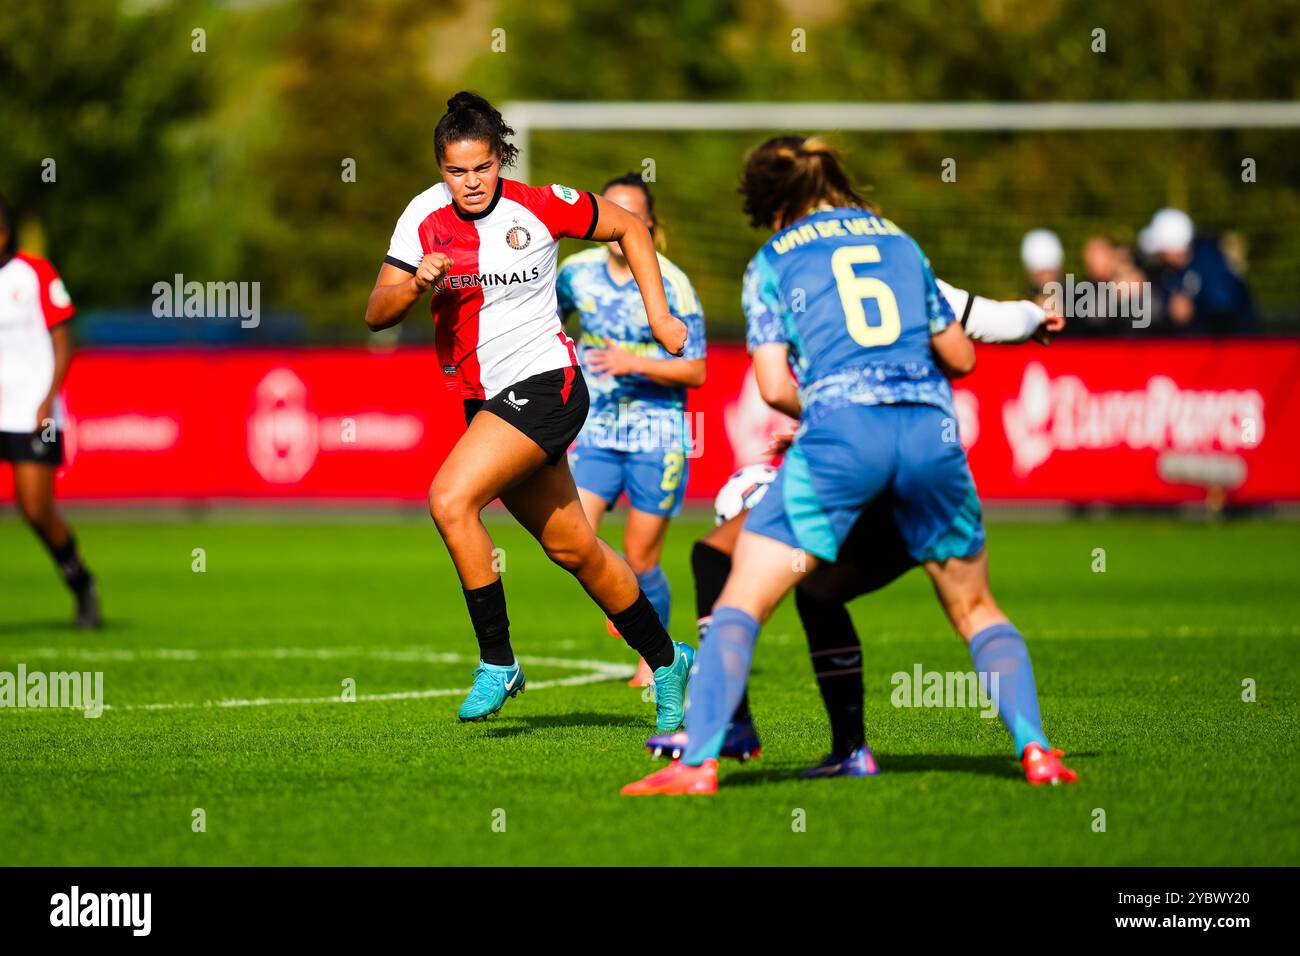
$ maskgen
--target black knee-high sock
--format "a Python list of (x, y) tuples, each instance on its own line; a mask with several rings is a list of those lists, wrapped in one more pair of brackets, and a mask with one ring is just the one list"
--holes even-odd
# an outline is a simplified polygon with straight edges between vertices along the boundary
[(93, 581), (93, 577), (85, 566), (79, 553), (74, 535), (69, 532), (67, 540), (62, 547), (56, 547), (44, 533), (37, 528), (37, 534), (55, 562), (66, 585), (76, 593), (82, 593)]
[[(712, 617), (712, 610), (722, 591), (731, 570), (732, 564), (730, 556), (701, 541), (697, 541), (693, 547), (691, 559), (696, 593), (697, 619), (700, 640), (705, 639)], [(752, 719), (749, 708), (747, 686), (732, 717), (732, 721), (748, 721)]]
[(480, 649), (480, 657), (486, 663), (503, 666), (510, 666), (515, 660), (509, 637), (509, 625), (502, 581), (498, 580), (478, 589), (463, 589), (468, 610)]
[(796, 606), (807, 637), (815, 675), (831, 724), (833, 754), (843, 758), (865, 744), (862, 666), (862, 653), (860, 641), (846, 607), (842, 602), (826, 601), (813, 597), (800, 588), (796, 588)]
[(634, 650), (654, 669), (672, 664), (675, 656), (675, 648), (657, 613), (644, 591), (639, 591), (637, 598), (631, 606), (620, 612), (608, 616), (628, 646)]

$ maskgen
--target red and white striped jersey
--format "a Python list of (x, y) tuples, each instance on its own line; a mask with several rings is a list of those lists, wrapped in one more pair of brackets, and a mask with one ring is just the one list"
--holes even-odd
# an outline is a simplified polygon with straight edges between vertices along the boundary
[(558, 243), (562, 237), (589, 238), (596, 227), (597, 205), (592, 194), (560, 185), (534, 187), (502, 178), (490, 204), (482, 213), (466, 214), (456, 208), (447, 185), (439, 183), (414, 198), (397, 223), (385, 262), (414, 274), (425, 253), (440, 252), (453, 258), (451, 270), (435, 285), (431, 310), (436, 325), (437, 354), (450, 388), (465, 397), (490, 398), (502, 389), (538, 373), (578, 365), (574, 343), (563, 331), (556, 293)]
[[(73, 316), (75, 311), (62, 281), (52, 265), (43, 258), (20, 252), (0, 267), (0, 432), (31, 433), (42, 426), (37, 420), (39, 408), (49, 393), (54, 378), (54, 355), (50, 329)], [(55, 420), (61, 423), (61, 413), (56, 402)]]

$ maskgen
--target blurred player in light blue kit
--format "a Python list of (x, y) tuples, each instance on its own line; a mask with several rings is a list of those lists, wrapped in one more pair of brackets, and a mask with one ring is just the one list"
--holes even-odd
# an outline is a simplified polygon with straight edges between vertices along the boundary
[(773, 227), (775, 234), (754, 257), (745, 275), (743, 297), (749, 346), (760, 391), (767, 403), (800, 420), (798, 432), (768, 493), (750, 512), (736, 546), (732, 567), (698, 654), (685, 721), (688, 740), (682, 759), (622, 790), (626, 795), (714, 793), (717, 759), (728, 724), (745, 688), (759, 629), (786, 593), (822, 563), (834, 563), (854, 524), (870, 504), (889, 494), (896, 525), (909, 554), (924, 566), (955, 629), (965, 641), (1033, 782), (1074, 782), (1042, 730), (1032, 669), (1023, 638), (994, 602), (989, 586), (981, 508), (957, 430), (949, 380), (974, 370), (974, 347), (942, 295), (920, 246), (892, 222), (875, 214), (855, 191), (835, 152), (821, 140), (778, 136), (748, 155), (741, 189), (752, 225)]
[[(591, 398), (591, 411), (569, 459), (582, 505), (593, 529), (624, 493), (631, 504), (624, 533), (624, 554), (666, 629), (669, 625), (672, 592), (659, 561), (669, 520), (680, 512), (686, 486), (691, 437), (686, 424), (686, 388), (701, 386), (705, 379), (704, 321), (700, 303), (685, 273), (660, 253), (659, 262), (670, 312), (689, 327), (684, 355), (674, 358), (653, 338), (638, 288), (617, 242), (572, 255), (561, 264), (556, 290), (562, 315), (577, 311), (582, 326), (577, 348)], [(606, 183), (602, 196), (643, 220), (662, 249), (663, 231), (655, 220), (653, 195), (639, 174), (630, 173)], [(630, 683), (641, 687), (653, 681), (645, 661)]]

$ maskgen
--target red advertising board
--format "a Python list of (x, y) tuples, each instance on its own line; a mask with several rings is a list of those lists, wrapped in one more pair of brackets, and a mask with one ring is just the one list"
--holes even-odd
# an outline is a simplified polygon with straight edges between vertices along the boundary
[[(58, 484), (64, 499), (422, 499), (440, 462), (464, 428), (461, 402), (446, 391), (433, 350), (410, 348), (384, 353), (361, 349), (85, 351), (77, 356), (65, 390), (67, 459)], [(959, 425), (982, 497), (988, 500), (1047, 500), (1167, 503), (1204, 498), (1206, 484), (1222, 485), (1234, 502), (1300, 500), (1300, 340), (1059, 342), (1052, 346), (980, 347), (978, 369), (955, 389)], [(715, 344), (709, 351), (709, 382), (691, 396), (691, 426), (697, 444), (687, 491), (692, 500), (708, 501), (735, 467), (763, 459), (767, 438), (783, 424), (759, 399), (742, 347)], [(0, 469), (0, 495), (11, 495), (11, 475)]]

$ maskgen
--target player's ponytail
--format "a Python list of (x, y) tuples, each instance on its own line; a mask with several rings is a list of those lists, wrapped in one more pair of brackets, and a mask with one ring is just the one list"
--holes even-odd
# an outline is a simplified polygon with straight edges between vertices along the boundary
[(612, 187), (619, 186), (639, 189), (644, 193), (647, 209), (651, 219), (650, 231), (656, 247), (661, 253), (666, 252), (667, 244), (666, 230), (655, 211), (654, 197), (648, 185), (640, 174), (633, 171), (607, 181), (601, 189), (602, 195)]
[(470, 91), (460, 91), (447, 101), (447, 111), (438, 122), (435, 131), (435, 149), (437, 161), (443, 162), (446, 144), (468, 140), (488, 142), (490, 150), (499, 156), (502, 167), (513, 166), (518, 154), (518, 148), (507, 140), (516, 133), (504, 120), (500, 112), (485, 98)]
[(744, 209), (753, 226), (761, 228), (785, 227), (820, 204), (842, 207), (873, 208), (853, 185), (838, 151), (826, 141), (818, 137), (781, 136), (772, 138), (747, 154), (739, 191), (744, 198)]

